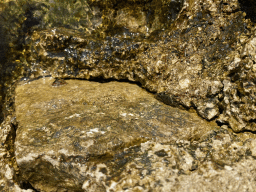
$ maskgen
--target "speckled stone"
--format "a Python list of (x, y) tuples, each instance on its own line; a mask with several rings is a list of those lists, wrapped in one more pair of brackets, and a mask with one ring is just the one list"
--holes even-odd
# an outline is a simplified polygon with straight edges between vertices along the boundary
[[(86, 79), (99, 78), (120, 80), (124, 79), (141, 83), (143, 87), (152, 92), (156, 92), (161, 100), (172, 106), (189, 109), (193, 107), (202, 118), (209, 120), (216, 120), (221, 124), (229, 125), (236, 132), (247, 130), (256, 131), (255, 118), (255, 111), (254, 107), (256, 102), (254, 93), (255, 73), (256, 68), (253, 64), (255, 59), (255, 28), (251, 22), (246, 19), (246, 14), (242, 10), (238, 0), (224, 2), (219, 0), (215, 1), (188, 0), (183, 2), (183, 7), (171, 25), (165, 29), (162, 24), (156, 25), (159, 30), (162, 25), (162, 29), (148, 34), (142, 26), (137, 30), (139, 23), (145, 26), (146, 20), (144, 12), (138, 15), (136, 23), (132, 15), (133, 11), (128, 3), (127, 8), (121, 9), (114, 16), (106, 15), (117, 21), (120, 15), (128, 15), (128, 19), (121, 20), (115, 24), (127, 25), (129, 32), (123, 31), (112, 36), (108, 33), (102, 32), (100, 36), (95, 37), (89, 34), (57, 27), (50, 30), (33, 31), (32, 35), (27, 37), (26, 51), (28, 55), (27, 61), (34, 70), (29, 74), (32, 79), (45, 74), (60, 78), (73, 78)], [(223, 86), (228, 80), (231, 84), (230, 88)]]
[[(255, 191), (255, 149), (255, 105), (256, 61), (255, 20), (256, 5), (254, 0), (147, 0), (143, 1), (137, 0), (128, 1), (98, 0), (78, 0), (73, 5), (68, 1), (56, 1), (56, 5), (47, 0), (33, 1), (20, 0), (16, 1), (4, 0), (0, 4), (0, 93), (0, 118), (2, 122), (0, 128), (0, 191), (4, 192), (33, 190), (29, 182), (43, 191), (56, 191), (56, 188), (73, 191), (74, 184), (84, 191), (193, 191)], [(117, 144), (116, 148), (112, 147), (113, 155), (100, 156), (91, 156), (93, 149), (87, 153), (87, 168), (82, 174), (86, 175), (84, 180), (72, 180), (74, 176), (62, 178), (65, 182), (48, 188), (45, 184), (50, 179), (37, 178), (37, 182), (27, 175), (32, 172), (22, 167), (19, 171), (14, 152), (14, 142), (18, 125), (15, 121), (15, 88), (21, 77), (24, 83), (45, 76), (57, 78), (126, 80), (140, 83), (142, 87), (155, 93), (157, 99), (171, 106), (188, 110), (195, 110), (199, 116), (210, 121), (217, 121), (219, 127), (202, 137), (186, 128), (168, 132), (176, 136), (180, 136), (185, 140), (172, 140), (156, 133), (151, 129), (144, 132), (138, 128), (139, 133), (146, 136), (135, 142), (129, 138), (113, 138), (113, 145)], [(80, 169), (80, 159), (72, 157), (68, 159), (57, 154), (56, 158), (48, 154), (37, 157), (32, 156), (42, 168), (36, 167), (35, 171), (41, 170), (41, 175), (47, 175), (56, 161), (62, 162), (61, 173), (66, 174), (67, 170)], [(58, 114), (66, 112), (65, 104), (69, 110), (75, 109), (76, 102), (67, 101), (63, 103), (57, 99), (53, 101), (53, 111), (59, 109)], [(32, 139), (25, 142), (47, 142), (52, 130), (61, 128), (57, 126), (45, 131), (47, 135), (40, 140), (34, 141)], [(121, 119), (128, 124), (135, 120), (128, 112)], [(92, 133), (100, 140), (102, 137), (100, 129), (93, 129)], [(73, 151), (82, 149), (77, 142), (70, 145)], [(63, 133), (78, 134), (72, 129), (66, 128)], [(54, 87), (55, 91), (65, 89), (66, 85)], [(96, 114), (95, 118), (104, 118), (103, 114)], [(107, 148), (103, 146), (99, 154), (103, 154)], [(69, 119), (80, 119), (79, 114)], [(44, 115), (52, 120), (53, 115), (49, 114)], [(196, 136), (198, 141), (192, 139), (189, 135)], [(46, 158), (50, 163), (42, 165)], [(147, 136), (154, 134), (155, 140)], [(59, 133), (53, 138), (60, 139)], [(80, 175), (75, 170), (72, 175)], [(137, 132), (131, 132), (135, 137)], [(24, 153), (30, 154), (24, 149)], [(60, 106), (65, 108), (61, 111)], [(49, 173), (54, 175), (58, 172)]]
[[(55, 79), (49, 78), (44, 78), (21, 85), (17, 85), (15, 102), (18, 127), (16, 134), (15, 145), (15, 152), (16, 160), (22, 176), (24, 180), (28, 180), (34, 187), (46, 191), (48, 187), (52, 189), (69, 188), (73, 190), (82, 188), (84, 182), (89, 180), (87, 169), (91, 163), (95, 164), (104, 163), (114, 158), (117, 154), (140, 145), (148, 141), (154, 141), (162, 143), (174, 143), (178, 140), (194, 141), (199, 140), (211, 132), (212, 130), (217, 129), (217, 125), (201, 119), (196, 113), (192, 113), (166, 105), (155, 99), (154, 95), (146, 92), (146, 91), (134, 84), (115, 82), (101, 83), (77, 80), (67, 80), (66, 86), (54, 87), (50, 86)], [(68, 182), (68, 178), (73, 178), (69, 181)]]

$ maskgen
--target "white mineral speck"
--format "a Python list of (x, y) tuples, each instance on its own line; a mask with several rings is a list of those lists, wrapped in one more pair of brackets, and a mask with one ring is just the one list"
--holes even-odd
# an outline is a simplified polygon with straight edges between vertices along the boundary
[(125, 117), (127, 114), (128, 113), (123, 113), (120, 115)]
[(93, 129), (89, 129), (91, 130), (87, 132), (87, 136), (90, 136), (95, 133), (99, 133), (103, 134), (106, 132), (104, 131), (99, 131), (99, 128), (95, 128)]
[(23, 162), (33, 161), (34, 159), (38, 157), (38, 154), (36, 153), (30, 153), (26, 156), (25, 156), (22, 158), (17, 159), (17, 163), (20, 164)]
[(48, 155), (44, 155), (46, 156), (43, 156), (43, 159), (49, 162), (54, 166), (59, 166), (59, 161), (55, 160), (49, 156)]
[(182, 89), (189, 87), (190, 83), (190, 80), (188, 79), (183, 79), (179, 81), (179, 84)]
[(218, 110), (214, 108), (212, 108), (211, 110), (210, 108), (208, 115), (207, 114), (207, 119), (210, 120), (216, 116), (217, 114), (218, 116)]
[(90, 181), (88, 180), (84, 182), (82, 188), (84, 190), (88, 189), (88, 188), (90, 185)]
[(99, 128), (93, 128), (95, 129), (90, 129), (90, 132), (99, 132)]
[(6, 168), (5, 177), (9, 180), (11, 180), (13, 177), (14, 173), (12, 169), (10, 168), (8, 164), (6, 164)]
[(80, 114), (76, 114), (75, 112), (75, 114), (68, 117), (65, 117), (65, 119), (69, 119), (75, 117), (80, 117)]
[(68, 150), (64, 149), (62, 149), (57, 152), (63, 154), (68, 154)]
[(231, 171), (233, 168), (229, 166), (225, 165), (224, 168), (229, 171)]

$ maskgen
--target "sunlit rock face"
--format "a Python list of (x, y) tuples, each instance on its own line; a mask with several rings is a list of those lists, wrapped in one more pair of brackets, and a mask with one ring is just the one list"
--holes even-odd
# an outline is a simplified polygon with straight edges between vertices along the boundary
[[(48, 191), (47, 187), (55, 190), (63, 188), (77, 189), (82, 188), (83, 183), (89, 182), (94, 177), (89, 175), (88, 168), (92, 163), (99, 167), (98, 161), (105, 164), (109, 161), (113, 161), (119, 153), (122, 153), (130, 148), (138, 147), (147, 141), (154, 141), (162, 143), (175, 143), (177, 139), (193, 141), (197, 140), (211, 133), (212, 129), (217, 129), (217, 125), (203, 120), (194, 113), (189, 112), (168, 106), (156, 100), (154, 96), (136, 85), (117, 82), (101, 83), (76, 80), (67, 80), (66, 83), (58, 86), (52, 86), (55, 79), (48, 78), (33, 81), (23, 85), (18, 85), (16, 89), (16, 112), (17, 122), (19, 126), (16, 133), (15, 146), (15, 150), (16, 160), (24, 180), (28, 180), (34, 187)], [(51, 178), (48, 184), (44, 183)]]
[[(225, 2), (214, 1), (188, 1), (183, 3), (183, 9), (168, 27), (161, 24), (150, 30), (146, 31), (138, 26), (147, 26), (145, 11), (135, 16), (128, 2), (127, 8), (121, 9), (112, 17), (108, 14), (107, 18), (111, 18), (116, 21), (114, 28), (108, 28), (96, 37), (92, 35), (62, 28), (54, 28), (50, 30), (38, 31), (33, 32), (31, 36), (26, 36), (27, 60), (31, 66), (28, 76), (33, 77), (49, 75), (61, 78), (79, 78), (86, 79), (95, 78), (114, 79), (118, 80), (123, 79), (138, 82), (149, 91), (158, 93), (158, 98), (169, 105), (187, 109), (194, 108), (200, 116), (208, 120), (216, 120), (221, 124), (228, 124), (236, 133), (245, 130), (255, 131), (254, 118), (254, 91), (245, 91), (246, 87), (254, 85), (255, 74), (252, 67), (254, 55), (254, 41), (252, 35), (255, 29), (250, 21), (245, 19), (246, 14), (240, 10), (240, 4), (236, 1)], [(128, 26), (122, 29), (118, 26)], [(115, 36), (111, 33), (116, 30)], [(134, 18), (138, 18), (135, 23)]]
[[(254, 191), (256, 182), (251, 179), (255, 177), (255, 103), (255, 53), (255, 4), (253, 0), (175, 0), (115, 1), (111, 0), (43, 1), (28, 1), (24, 0), (14, 1), (4, 0), (0, 5), (1, 38), (0, 49), (0, 90), (1, 114), (0, 119), (4, 120), (1, 125), (0, 166), (0, 191), (32, 191), (34, 187), (43, 191), (55, 191), (62, 188), (69, 190), (106, 191), (120, 191), (125, 190), (136, 191), (159, 190), (166, 191), (171, 188), (175, 191)], [(63, 90), (71, 86), (71, 79), (87, 80), (87, 79), (116, 81), (122, 80), (139, 83), (141, 87), (154, 93), (157, 100), (152, 101), (148, 108), (139, 108), (140, 104), (130, 107), (139, 110), (147, 110), (150, 123), (142, 126), (135, 131), (129, 129), (138, 121), (128, 107), (123, 108), (129, 111), (121, 114), (114, 111), (110, 116), (94, 113), (93, 117), (103, 125), (113, 117), (121, 124), (114, 122), (120, 132), (111, 132), (117, 135), (113, 140), (112, 149), (100, 144), (105, 140), (110, 143), (109, 131), (100, 126), (91, 129), (88, 121), (80, 122), (63, 130), (61, 121), (67, 123), (82, 118), (75, 111), (85, 109), (92, 104), (84, 105), (80, 99), (71, 100), (53, 99), (46, 95), (46, 99), (53, 100), (53, 106), (41, 111), (46, 120), (32, 119), (33, 123), (44, 124), (51, 128), (45, 131), (39, 127), (28, 128), (16, 121), (25, 122), (24, 118), (31, 119), (28, 111), (24, 109), (16, 119), (14, 111), (22, 110), (22, 104), (15, 101), (15, 89), (20, 80), (30, 83), (23, 86), (32, 85), (34, 79), (43, 77), (58, 78), (48, 83), (38, 83), (52, 89)], [(52, 131), (60, 129), (70, 145), (66, 146), (69, 151), (63, 157), (58, 145), (53, 147), (53, 152), (46, 151), (39, 156), (41, 143), (48, 145), (47, 140), (52, 137), (59, 142), (63, 142), (58, 134), (53, 137)], [(171, 124), (172, 110), (171, 106), (189, 111), (188, 117), (180, 121), (176, 117), (175, 124)], [(218, 123), (218, 129), (201, 126), (197, 129), (192, 129), (193, 125), (204, 120)], [(201, 119), (184, 127), (180, 125), (192, 117), (191, 111), (196, 111)], [(76, 143), (71, 140), (70, 133), (81, 142), (92, 136), (94, 141), (93, 145)], [(86, 153), (81, 161), (87, 165), (81, 169), (79, 159), (73, 157), (70, 150), (77, 154), (81, 151)], [(98, 98), (96, 103), (102, 106), (108, 107), (108, 103)], [(41, 177), (31, 177), (31, 172), (41, 170)], [(33, 106), (29, 111), (39, 110), (32, 100), (27, 106)], [(37, 153), (30, 153), (26, 150), (25, 145), (32, 147)], [(158, 128), (159, 121), (169, 125), (163, 129)], [(85, 131), (80, 138), (74, 130)], [(154, 108), (169, 112), (160, 115)], [(22, 140), (22, 133), (29, 138), (31, 132), (32, 138)], [(70, 110), (70, 116), (59, 116)], [(57, 121), (63, 117), (60, 122), (51, 124), (50, 120)], [(14, 148), (14, 141), (17, 134), (16, 150)], [(100, 155), (93, 156), (96, 148)], [(132, 137), (121, 136), (120, 131), (125, 134)], [(51, 180), (55, 184), (44, 185)], [(105, 114), (110, 111), (101, 107)], [(119, 99), (110, 102), (125, 102)], [(48, 171), (57, 177), (51, 178)], [(80, 94), (73, 91), (73, 96)], [(37, 134), (39, 139), (33, 140)], [(141, 135), (139, 140), (133, 139)]]
[[(214, 123), (203, 120), (194, 113), (168, 106), (157, 100), (153, 94), (147, 92), (137, 85), (121, 82), (107, 82), (103, 83), (80, 80), (55, 80), (49, 77), (27, 82), (21, 81), (16, 88), (15, 101), (16, 110), (15, 114), (18, 127), (15, 140), (15, 151), (16, 161), (19, 168), (19, 179), (21, 183), (29, 183), (35, 189), (42, 191), (59, 191), (63, 190), (78, 191), (121, 191), (125, 190), (138, 191), (158, 190), (165, 191), (171, 188), (175, 191), (185, 191), (189, 189), (206, 191), (207, 190), (224, 190), (228, 187), (228, 191), (241, 190), (245, 189), (251, 192), (255, 183), (248, 178), (255, 176), (255, 137), (251, 132), (238, 135), (233, 134), (226, 126), (220, 128)], [(7, 167), (6, 176), (11, 178), (13, 170)]]

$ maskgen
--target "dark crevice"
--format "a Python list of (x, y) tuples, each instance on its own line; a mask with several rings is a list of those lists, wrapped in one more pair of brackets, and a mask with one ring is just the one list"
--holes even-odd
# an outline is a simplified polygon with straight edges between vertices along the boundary
[[(142, 87), (142, 84), (140, 82), (136, 81), (132, 81), (125, 79), (119, 79), (119, 80), (111, 78), (107, 79), (103, 78), (105, 77), (98, 76), (100, 77), (91, 77), (90, 79), (76, 78), (64, 78), (64, 80), (81, 80), (90, 81), (102, 83), (107, 83), (115, 81), (118, 82), (125, 82), (131, 84), (135, 84), (139, 86), (140, 87)], [(150, 92), (149, 90), (148, 92)]]
[(254, 0), (238, 0), (240, 4), (241, 8), (242, 11), (246, 13), (246, 18), (251, 20), (252, 22), (256, 22), (256, 1)]
[(21, 190), (22, 189), (26, 189), (25, 190), (31, 189), (36, 192), (41, 192), (37, 190), (28, 182), (23, 181), (20, 185)]
[(36, 6), (28, 4), (27, 7), (28, 5), (27, 11), (26, 9), (25, 15), (26, 19), (23, 24), (23, 34), (30, 33), (32, 32), (30, 31), (33, 26), (40, 24), (41, 18), (37, 18), (33, 16), (35, 11), (37, 10)]
[(236, 133), (251, 133), (255, 135), (256, 133), (256, 131), (246, 130), (242, 130)]
[[(220, 101), (218, 105), (220, 115), (221, 113), (222, 115), (225, 109), (225, 106), (223, 105), (225, 105), (223, 101)], [(223, 99), (222, 98), (222, 100), (223, 100)]]
[(237, 96), (240, 98), (242, 98), (243, 94), (238, 90), (240, 89), (237, 89)]
[(228, 125), (226, 126), (230, 125), (227, 123), (221, 122), (216, 119), (216, 121), (215, 121), (219, 127), (223, 126), (224, 125)]
[(179, 98), (169, 94), (167, 94), (164, 92), (160, 93), (156, 93), (155, 95), (155, 98), (160, 101), (169, 106), (175, 107), (181, 109), (185, 110), (189, 110), (191, 108), (189, 107), (188, 107), (179, 102)]
[(249, 122), (252, 123), (256, 123), (256, 119), (250, 119)]

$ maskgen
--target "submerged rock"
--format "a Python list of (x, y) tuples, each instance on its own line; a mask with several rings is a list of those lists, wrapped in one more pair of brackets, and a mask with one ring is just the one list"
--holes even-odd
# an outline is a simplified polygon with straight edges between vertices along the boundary
[[(77, 80), (67, 80), (66, 86), (56, 87), (52, 87), (53, 78), (43, 78), (22, 85), (18, 85), (16, 89), (16, 114), (18, 126), (15, 142), (15, 154), (17, 163), (23, 180), (28, 182), (38, 189), (45, 191), (56, 191), (60, 189), (65, 189), (78, 190), (93, 178), (88, 172), (88, 168), (93, 164), (97, 167), (99, 166), (114, 173), (119, 171), (118, 165), (116, 168), (105, 167), (107, 163), (114, 160), (120, 154), (130, 150), (139, 146), (147, 141), (155, 141), (161, 143), (175, 143), (178, 139), (190, 141), (200, 140), (215, 129), (217, 129), (217, 125), (201, 119), (196, 114), (168, 106), (156, 100), (154, 96), (136, 85), (132, 84), (116, 82), (101, 83)], [(134, 157), (131, 153), (129, 158), (133, 159)], [(160, 156), (164, 155), (159, 153)]]

